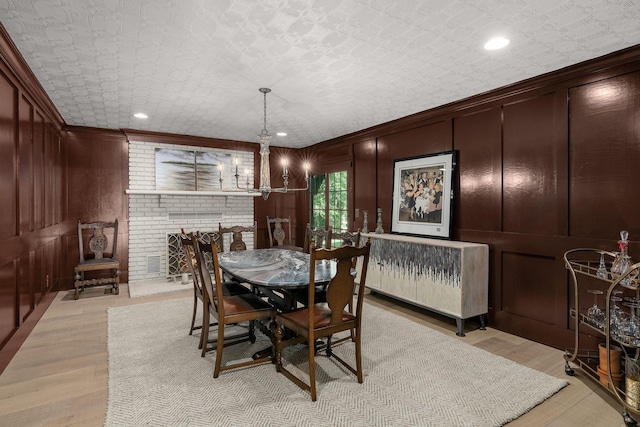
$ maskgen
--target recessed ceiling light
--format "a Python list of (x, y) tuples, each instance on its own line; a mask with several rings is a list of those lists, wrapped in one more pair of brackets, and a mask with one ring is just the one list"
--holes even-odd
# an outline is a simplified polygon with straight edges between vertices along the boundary
[(489, 40), (489, 41), (485, 43), (484, 48), (487, 50), (495, 50), (503, 48), (509, 44), (510, 40), (506, 38), (502, 37), (496, 37)]
[(149, 116), (143, 113), (136, 113), (135, 112), (134, 117), (141, 119), (147, 119), (148, 117)]
[(287, 133), (285, 132), (277, 132), (277, 134), (275, 135), (280, 136), (287, 136)]

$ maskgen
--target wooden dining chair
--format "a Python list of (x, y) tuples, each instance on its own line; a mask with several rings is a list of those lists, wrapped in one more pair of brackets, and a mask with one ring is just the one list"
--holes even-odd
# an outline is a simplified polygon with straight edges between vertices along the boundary
[(312, 242), (316, 248), (329, 248), (332, 233), (331, 226), (327, 229), (312, 229), (309, 223), (307, 223), (305, 234), (305, 238), (303, 246), (303, 251), (306, 253), (310, 253), (310, 249)]
[[(193, 307), (193, 311), (189, 335), (192, 335), (194, 330), (201, 330), (200, 342), (198, 348), (203, 350), (201, 355), (205, 357), (207, 338), (209, 327), (218, 325), (215, 323), (209, 323), (210, 319), (210, 313), (209, 300), (206, 296), (197, 269), (197, 260), (193, 242), (190, 235), (187, 235), (182, 228), (179, 238), (183, 250), (185, 262), (192, 277), (194, 293)], [(231, 281), (223, 282), (223, 292), (228, 295), (235, 295), (247, 293), (251, 293), (251, 290), (237, 282)], [(199, 235), (196, 231), (195, 235), (197, 239), (205, 242), (218, 241), (220, 236), (216, 233), (206, 234)], [(204, 267), (208, 271), (213, 269), (211, 255), (203, 249), (204, 263)], [(195, 321), (197, 313), (197, 308), (200, 303), (203, 308), (202, 323), (199, 327), (195, 325)]]
[[(269, 319), (273, 322), (277, 313), (276, 309), (258, 296), (252, 293), (233, 295), (225, 295), (221, 278), (217, 247), (215, 240), (208, 243), (199, 241), (194, 246), (198, 263), (198, 269), (203, 285), (203, 289), (209, 301), (210, 315), (216, 318), (218, 323), (216, 345), (216, 359), (213, 377), (217, 378), (221, 371), (272, 361), (271, 354), (251, 360), (222, 366), (223, 347), (246, 341), (255, 342), (255, 321), (262, 319)], [(249, 328), (248, 332), (225, 337), (225, 326), (249, 321)], [(210, 247), (214, 265), (213, 278), (204, 267), (202, 251), (206, 246)], [(207, 337), (203, 343), (208, 343), (208, 331), (202, 331)], [(273, 346), (275, 352), (275, 343), (272, 339)]]
[[(327, 303), (316, 304), (314, 292), (308, 292), (308, 302), (306, 307), (277, 315), (273, 332), (276, 338), (276, 369), (303, 389), (310, 392), (312, 401), (316, 401), (315, 348), (315, 339), (327, 337), (326, 353), (328, 357), (333, 357), (346, 368), (356, 375), (359, 383), (363, 383), (361, 345), (362, 312), (364, 297), (364, 288), (371, 244), (368, 239), (363, 247), (345, 246), (334, 249), (317, 249), (312, 245), (311, 249), (309, 271), (309, 287), (315, 286), (315, 265), (317, 260), (333, 260), (337, 262), (337, 271), (327, 287)], [(282, 365), (282, 349), (302, 342), (307, 342), (309, 366), (309, 384), (298, 378)], [(339, 332), (355, 329), (355, 368), (332, 351), (331, 336)], [(357, 262), (361, 269), (355, 313), (351, 313), (346, 309), (349, 302), (353, 300), (354, 278), (352, 271), (352, 261), (358, 257), (362, 257), (362, 262)], [(297, 335), (283, 341), (284, 327)]]
[[(302, 247), (295, 246), (291, 244), (292, 229), (290, 217), (284, 218), (274, 218), (267, 216), (267, 220), (269, 240), (269, 247), (273, 248), (274, 247), (282, 249), (286, 249), (302, 251)], [(287, 231), (284, 231), (286, 227)]]
[(253, 226), (242, 226), (238, 225), (227, 227), (222, 227), (222, 223), (219, 223), (219, 233), (221, 237), (219, 244), (219, 251), (224, 253), (224, 234), (231, 234), (231, 238), (229, 248), (230, 251), (243, 250), (247, 250), (246, 244), (243, 240), (242, 233), (247, 232), (253, 233), (254, 245), (255, 248), (255, 240), (257, 236), (257, 221), (254, 222)]
[[(119, 295), (119, 288), (120, 264), (117, 258), (118, 219), (113, 222), (98, 221), (90, 223), (83, 223), (79, 220), (77, 226), (79, 250), (79, 262), (74, 268), (74, 299), (78, 299), (81, 292), (88, 286), (111, 285), (111, 293)], [(83, 230), (91, 230), (92, 234), (89, 239), (84, 236)], [(109, 233), (112, 237), (111, 252), (107, 253), (109, 246)], [(86, 247), (91, 251), (85, 252)]]

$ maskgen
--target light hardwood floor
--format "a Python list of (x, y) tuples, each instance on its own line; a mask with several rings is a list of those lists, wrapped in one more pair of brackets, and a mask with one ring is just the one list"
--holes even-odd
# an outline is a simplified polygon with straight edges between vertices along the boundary
[[(60, 293), (9, 365), (0, 377), (0, 426), (102, 426), (105, 418), (108, 396), (107, 307), (131, 305), (174, 298), (191, 297), (190, 289), (180, 292), (130, 299), (127, 285), (122, 285), (120, 295), (105, 294), (102, 288), (91, 288), (84, 292), (78, 301), (73, 300), (71, 291)], [(563, 352), (528, 340), (489, 328), (485, 331), (476, 330), (472, 324), (466, 328), (466, 337), (459, 339), (493, 353), (554, 376), (569, 380), (570, 384), (554, 396), (513, 422), (508, 426), (625, 426), (621, 416), (621, 405), (607, 392), (576, 369), (576, 377), (567, 377), (564, 372)], [(380, 296), (368, 295), (367, 300), (371, 303), (395, 312), (414, 321), (453, 336), (456, 330), (455, 321)]]

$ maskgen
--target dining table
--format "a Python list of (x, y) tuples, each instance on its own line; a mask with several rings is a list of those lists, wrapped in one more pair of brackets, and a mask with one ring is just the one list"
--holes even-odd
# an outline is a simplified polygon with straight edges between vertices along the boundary
[[(219, 255), (219, 265), (225, 275), (239, 282), (248, 284), (271, 300), (274, 305), (283, 312), (290, 311), (296, 308), (299, 295), (305, 294), (309, 285), (309, 270), (310, 258), (309, 254), (294, 250), (274, 248), (260, 249), (224, 252)], [(316, 262), (314, 279), (316, 287), (321, 287), (328, 283), (335, 275), (337, 266), (335, 261), (320, 260)]]
[[(310, 255), (296, 250), (273, 248), (261, 249), (223, 252), (219, 256), (219, 265), (225, 275), (236, 281), (249, 284), (259, 294), (266, 297), (281, 312), (291, 311), (295, 309), (300, 299), (300, 295), (306, 295), (310, 283), (309, 278)], [(316, 287), (323, 287), (335, 276), (337, 269), (337, 262), (328, 260), (316, 261), (314, 280)], [(252, 358), (257, 359), (269, 354), (273, 349), (269, 347), (255, 353)], [(268, 325), (257, 322), (259, 329), (269, 337), (272, 333)], [(316, 340), (315, 345), (317, 349), (323, 348), (324, 344), (321, 340)], [(291, 338), (290, 331), (285, 331), (285, 337)]]

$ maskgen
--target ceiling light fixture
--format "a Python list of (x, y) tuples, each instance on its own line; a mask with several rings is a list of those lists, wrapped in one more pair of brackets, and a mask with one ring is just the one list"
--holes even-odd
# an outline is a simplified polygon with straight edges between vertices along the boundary
[(272, 136), (268, 133), (267, 126), (267, 107), (266, 94), (272, 91), (268, 88), (260, 88), (259, 90), (264, 96), (264, 125), (262, 131), (258, 136), (260, 143), (260, 185), (258, 189), (254, 188), (250, 188), (249, 174), (247, 174), (246, 186), (242, 188), (239, 184), (238, 163), (237, 157), (235, 160), (235, 170), (236, 190), (227, 190), (223, 188), (222, 170), (223, 172), (222, 164), (220, 167), (220, 188), (224, 191), (246, 191), (250, 193), (260, 193), (265, 201), (272, 192), (285, 193), (289, 191), (304, 191), (308, 190), (309, 184), (309, 167), (308, 163), (304, 162), (305, 180), (305, 187), (292, 189), (288, 188), (288, 159), (282, 158), (283, 174), (283, 187), (279, 188), (272, 188), (270, 182), (269, 147), (269, 143)]
[(147, 119), (148, 117), (149, 116), (143, 113), (136, 113), (135, 112), (134, 117), (141, 119)]
[(487, 50), (497, 50), (506, 47), (510, 42), (510, 40), (506, 38), (502, 37), (496, 37), (491, 39), (485, 43), (484, 48)]

